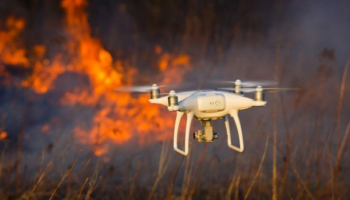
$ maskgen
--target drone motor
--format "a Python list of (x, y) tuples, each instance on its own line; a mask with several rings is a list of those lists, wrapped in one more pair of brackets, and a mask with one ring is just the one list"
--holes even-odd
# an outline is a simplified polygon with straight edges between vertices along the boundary
[(177, 98), (176, 94), (174, 90), (171, 90), (169, 94), (168, 101), (168, 106), (177, 106), (178, 104), (178, 96)]
[(156, 85), (158, 84), (153, 84), (151, 88), (150, 94), (150, 98), (152, 99), (156, 99), (160, 97), (160, 90), (158, 86)]
[(237, 95), (238, 94), (243, 95), (243, 92), (241, 90), (241, 82), (238, 78), (234, 83), (235, 86), (234, 91)]
[(255, 94), (255, 100), (258, 101), (265, 101), (265, 95), (263, 90), (261, 86), (257, 86)]
[(173, 111), (178, 110), (178, 97), (175, 92), (174, 90), (171, 90), (168, 97), (168, 109), (169, 111)]

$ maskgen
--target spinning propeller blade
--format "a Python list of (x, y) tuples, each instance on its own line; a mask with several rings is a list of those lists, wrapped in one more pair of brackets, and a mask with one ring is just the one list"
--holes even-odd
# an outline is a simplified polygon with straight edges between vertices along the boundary
[(273, 93), (287, 91), (292, 91), (299, 90), (299, 88), (263, 88), (263, 91)]
[[(257, 91), (256, 90), (255, 88), (241, 88), (240, 91), (248, 93), (253, 92)], [(235, 91), (235, 88), (230, 88), (226, 87), (224, 88), (218, 88), (219, 90), (234, 91)]]
[[(151, 88), (154, 87), (154, 86), (124, 86), (122, 87), (116, 88), (115, 91), (120, 92), (147, 92), (153, 89)], [(155, 87), (161, 88), (164, 87), (169, 87), (169, 85), (155, 85)]]
[(238, 79), (235, 81), (212, 81), (215, 83), (226, 84), (230, 84), (239, 85), (243, 87), (248, 87), (265, 86), (269, 86), (277, 84), (277, 82), (268, 80), (254, 81), (249, 81), (251, 80), (246, 81), (242, 81)]
[[(261, 91), (273, 93), (277, 92), (290, 91), (297, 90), (300, 88), (260, 88), (263, 90)], [(245, 93), (252, 93), (257, 91), (257, 88), (242, 88), (239, 90)], [(234, 91), (235, 89), (233, 88), (217, 88), (221, 90)]]

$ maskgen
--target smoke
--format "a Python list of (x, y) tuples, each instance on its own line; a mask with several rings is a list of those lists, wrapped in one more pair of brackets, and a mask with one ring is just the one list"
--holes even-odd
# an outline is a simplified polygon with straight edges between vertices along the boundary
[(282, 24), (282, 29), (286, 30), (287, 36), (293, 40), (297, 45), (302, 47), (306, 53), (311, 52), (313, 53), (307, 55), (314, 55), (322, 48), (334, 49), (336, 57), (341, 65), (344, 66), (345, 62), (349, 55), (350, 49), (348, 44), (350, 41), (349, 37), (350, 31), (348, 24), (350, 18), (350, 14), (347, 9), (350, 5), (349, 1), (341, 1), (343, 0), (336, 1), (323, 0), (319, 1), (297, 2), (287, 13), (288, 16), (286, 21)]
[[(0, 96), (1, 128), (5, 127), (14, 148), (21, 132), (25, 130), (23, 141), (24, 162), (36, 165), (32, 160), (38, 160), (38, 152), (46, 152), (46, 162), (61, 153), (65, 159), (72, 161), (77, 157), (82, 160), (101, 156), (105, 163), (127, 164), (134, 173), (139, 162), (146, 162), (149, 171), (155, 171), (161, 146), (172, 140), (174, 113), (168, 113), (165, 108), (159, 108), (148, 104), (148, 97), (131, 94), (125, 95), (125, 101), (120, 100), (121, 96), (106, 91), (123, 84), (182, 83), (196, 83), (185, 89), (217, 88), (209, 80), (229, 80), (274, 79), (275, 65), (279, 65), (278, 77), (281, 87), (299, 87), (300, 91), (278, 95), (278, 124), (280, 157), (287, 155), (286, 144), (291, 141), (286, 132), (294, 132), (296, 143), (304, 145), (304, 141), (324, 142), (317, 136), (328, 139), (335, 122), (341, 76), (350, 52), (350, 29), (347, 24), (350, 20), (349, 2), (324, 0), (296, 1), (285, 2), (277, 0), (265, 1), (181, 1), (177, 0), (161, 1), (106, 1), (90, 0), (76, 19), (82, 19), (84, 26), (66, 26), (65, 11), (60, 5), (61, 1), (6, 1), (0, 2), (0, 14), (0, 30), (6, 29), (5, 22), (8, 17), (23, 18), (26, 24), (25, 28), (14, 41), (26, 50), (26, 56), (30, 64), (48, 69), (43, 80), (51, 83), (40, 89), (23, 88), (21, 82), (37, 71), (33, 69), (20, 69), (21, 65), (8, 65), (1, 60), (0, 65), (5, 64), (5, 71), (11, 75), (10, 84), (0, 85)], [(193, 141), (191, 150), (195, 159), (200, 158), (201, 152), (206, 152), (205, 161), (214, 160), (212, 172), (223, 180), (236, 166), (236, 162), (244, 166), (257, 162), (267, 135), (271, 133), (273, 122), (273, 96), (267, 96), (267, 107), (255, 108), (239, 112), (247, 150), (239, 155), (227, 148), (225, 130), (221, 120), (213, 122), (215, 130), (219, 131), (219, 139), (207, 146)], [(112, 84), (105, 88), (103, 80), (90, 78), (106, 71), (114, 71)], [(345, 129), (345, 119), (349, 118), (350, 105), (344, 103), (341, 130)], [(85, 44), (85, 56), (77, 54), (80, 44)], [(87, 70), (91, 63), (106, 70)], [(151, 176), (146, 175), (142, 180), (146, 186)], [(60, 72), (50, 80), (52, 69)], [(107, 130), (104, 138), (99, 137), (101, 130)], [(343, 102), (347, 102), (350, 97), (347, 91)], [(36, 55), (40, 49), (45, 49), (43, 55)], [(218, 166), (222, 172), (215, 171), (214, 164)], [(196, 121), (193, 130), (200, 128)], [(231, 129), (235, 133), (235, 128), (231, 120)], [(237, 143), (237, 136), (233, 136), (233, 143)], [(202, 180), (210, 180), (209, 175)], [(264, 172), (265, 177), (271, 172)], [(92, 99), (91, 94), (97, 94)], [(122, 133), (132, 133), (126, 136)]]

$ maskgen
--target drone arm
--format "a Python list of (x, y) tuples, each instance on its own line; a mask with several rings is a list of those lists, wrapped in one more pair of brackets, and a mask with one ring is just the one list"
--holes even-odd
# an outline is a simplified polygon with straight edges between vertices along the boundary
[(231, 142), (231, 136), (229, 122), (229, 118), (227, 114), (225, 117), (225, 124), (227, 135), (227, 140), (229, 148), (233, 149), (234, 150), (239, 152), (243, 152), (244, 148), (244, 146), (242, 132), (240, 121), (238, 115), (238, 111), (236, 110), (234, 110), (230, 112), (231, 117), (234, 119), (237, 129), (238, 133), (239, 141), (239, 147), (233, 146)]
[(188, 154), (189, 148), (189, 135), (191, 122), (193, 118), (193, 113), (191, 112), (187, 113), (186, 134), (185, 132), (185, 151), (179, 149), (177, 144), (178, 134), (180, 123), (180, 121), (184, 114), (183, 112), (177, 112), (175, 123), (174, 134), (174, 150), (179, 153), (185, 156), (189, 155)]

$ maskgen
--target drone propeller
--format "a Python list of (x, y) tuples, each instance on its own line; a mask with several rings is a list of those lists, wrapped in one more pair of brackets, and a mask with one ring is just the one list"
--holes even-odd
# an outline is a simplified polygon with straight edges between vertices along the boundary
[[(260, 86), (256, 87), (258, 88), (242, 88), (239, 90), (245, 93), (251, 93), (256, 92), (260, 90), (261, 91), (273, 93), (277, 92), (290, 91), (297, 90), (300, 88), (263, 88)], [(217, 88), (221, 90), (234, 91), (235, 89), (233, 88)]]
[[(240, 91), (250, 93), (250, 92), (254, 92), (257, 90), (254, 88), (241, 88)], [(218, 88), (219, 90), (234, 91), (235, 91), (235, 88), (232, 88), (224, 87), (222, 88)]]
[(246, 81), (242, 81), (238, 79), (235, 81), (214, 81), (212, 82), (223, 84), (234, 84), (236, 86), (248, 87), (263, 86), (269, 86), (277, 84), (277, 82), (273, 81), (266, 80), (256, 81), (249, 81), (251, 80)]
[[(241, 88), (240, 91), (244, 93), (250, 93), (255, 92), (255, 101), (264, 101), (265, 97), (264, 93), (267, 92), (274, 93), (278, 92), (287, 91), (298, 90), (298, 88), (263, 88), (260, 86), (255, 87), (257, 88)], [(234, 88), (220, 88), (218, 89), (233, 91), (236, 89)]]
[(299, 88), (263, 88), (262, 90), (265, 92), (275, 93), (277, 92), (292, 91), (299, 90)]
[(158, 89), (162, 87), (169, 87), (169, 85), (160, 85), (154, 84), (151, 86), (127, 86), (116, 88), (115, 91), (120, 92), (148, 92), (152, 90), (153, 89)]

